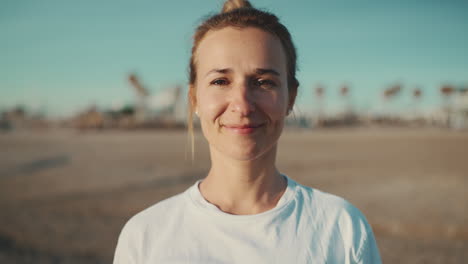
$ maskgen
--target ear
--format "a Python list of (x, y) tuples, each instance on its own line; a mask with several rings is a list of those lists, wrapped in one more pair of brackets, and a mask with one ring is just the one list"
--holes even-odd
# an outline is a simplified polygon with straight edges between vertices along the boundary
[(288, 113), (287, 111), (288, 115), (291, 110), (292, 110), (295, 103), (295, 98), (296, 100), (298, 86), (294, 86), (296, 87), (290, 87), (292, 88), (288, 89), (288, 94), (289, 98), (288, 103)]
[(195, 111), (197, 107), (196, 92), (195, 86), (192, 84), (190, 84), (189, 87), (188, 96), (188, 100), (190, 105), (189, 106), (191, 111), (193, 112)]

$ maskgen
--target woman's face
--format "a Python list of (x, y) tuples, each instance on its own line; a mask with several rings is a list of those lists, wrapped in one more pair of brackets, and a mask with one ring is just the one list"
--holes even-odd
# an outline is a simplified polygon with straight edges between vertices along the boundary
[(262, 30), (251, 27), (241, 29), (229, 27), (218, 30), (208, 32), (199, 45), (195, 55), (195, 62), (197, 69), (197, 76), (195, 85), (196, 93), (196, 111), (200, 119), (202, 130), (208, 142), (213, 153), (218, 153), (239, 160), (252, 160), (260, 157), (270, 151), (276, 151), (276, 145), (282, 131), (284, 120), (288, 110), (290, 101), (287, 88), (286, 59), (281, 43), (275, 36)]

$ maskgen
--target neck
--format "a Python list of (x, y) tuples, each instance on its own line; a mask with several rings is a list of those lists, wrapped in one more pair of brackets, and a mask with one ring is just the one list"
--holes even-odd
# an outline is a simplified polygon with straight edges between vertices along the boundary
[(285, 190), (287, 185), (285, 180), (278, 171), (275, 166), (276, 152), (276, 145), (272, 149), (257, 159), (246, 161), (234, 160), (221, 154), (214, 149), (210, 149), (212, 161), (212, 167), (208, 175), (200, 185), (200, 190), (205, 199), (216, 206), (223, 211), (232, 214), (257, 214), (275, 207)]

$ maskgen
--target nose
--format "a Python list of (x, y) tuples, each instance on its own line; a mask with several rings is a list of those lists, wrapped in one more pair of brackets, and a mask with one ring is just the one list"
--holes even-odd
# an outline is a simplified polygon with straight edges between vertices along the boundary
[(242, 82), (244, 83), (234, 86), (231, 90), (231, 98), (230, 107), (232, 112), (237, 112), (243, 116), (247, 116), (255, 111), (255, 100), (253, 90), (249, 88), (248, 82)]

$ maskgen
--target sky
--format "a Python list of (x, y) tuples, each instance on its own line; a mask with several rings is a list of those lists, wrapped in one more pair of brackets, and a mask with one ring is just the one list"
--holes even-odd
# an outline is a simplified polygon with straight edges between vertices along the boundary
[[(136, 73), (154, 95), (168, 86), (179, 84), (186, 86), (188, 61), (190, 56), (191, 38), (195, 28), (206, 16), (220, 11), (223, 1), (218, 0), (143, 0), (125, 1), (83, 0), (79, 1), (63, 0), (0, 0), (0, 110), (17, 105), (23, 105), (34, 111), (42, 111), (51, 116), (68, 116), (93, 104), (105, 108), (134, 102), (136, 98), (127, 79), (129, 73)], [(441, 105), (439, 89), (442, 84), (468, 87), (468, 0), (397, 0), (391, 1), (371, 0), (269, 0), (252, 0), (253, 6), (275, 13), (290, 31), (298, 51), (298, 78), (301, 84), (296, 106), (303, 112), (313, 110), (318, 101), (312, 89), (319, 84), (325, 88), (324, 104), (330, 109), (338, 109), (342, 103), (338, 89), (345, 84), (350, 88), (351, 101), (358, 111), (377, 111), (382, 105), (382, 91), (399, 82), (404, 88), (391, 107), (404, 111), (415, 107), (411, 92), (416, 87), (422, 89), (423, 95), (417, 106), (428, 110)]]

